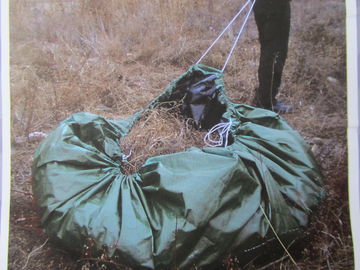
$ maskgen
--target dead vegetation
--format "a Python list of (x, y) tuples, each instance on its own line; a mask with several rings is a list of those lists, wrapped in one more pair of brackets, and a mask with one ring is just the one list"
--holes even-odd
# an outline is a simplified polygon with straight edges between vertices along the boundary
[(205, 146), (203, 140), (206, 132), (195, 129), (191, 119), (185, 119), (180, 112), (180, 104), (173, 101), (169, 108), (160, 105), (146, 112), (142, 118), (137, 121), (130, 131), (128, 135), (123, 138), (120, 143), (122, 149), (128, 155), (127, 162), (121, 167), (126, 174), (131, 174), (137, 172), (147, 159), (151, 157), (184, 151), (191, 147), (197, 147), (201, 148)]
[[(114, 265), (101, 263), (100, 257), (84, 259), (74, 258), (50, 240), (42, 231), (33, 201), (31, 187), (31, 156), (39, 142), (28, 137), (31, 132), (48, 132), (74, 112), (89, 111), (113, 119), (123, 118), (141, 109), (164, 89), (166, 85), (197, 61), (200, 56), (241, 5), (239, 1), (228, 0), (224, 1), (168, 1), (122, 0), (97, 1), (93, 0), (62, 1), (14, 0), (10, 2), (11, 58), (12, 182), (9, 257), (9, 269), (123, 269)], [(306, 239), (292, 251), (298, 266), (293, 265), (286, 257), (261, 269), (353, 269), (353, 259), (348, 207), (347, 184), (345, 33), (345, 3), (341, 0), (292, 0), (292, 20), (289, 53), (280, 94), (283, 99), (295, 106), (295, 113), (283, 116), (311, 145), (324, 174), (328, 195), (306, 233)], [(234, 102), (250, 104), (257, 84), (257, 68), (259, 53), (256, 27), (252, 17), (246, 31), (225, 72), (225, 82), (228, 95)], [(237, 30), (233, 28), (205, 59), (203, 63), (216, 67), (221, 67)], [(230, 257), (224, 261), (224, 269), (238, 269), (236, 260)], [(171, 129), (176, 129), (174, 122), (164, 124)], [(184, 134), (197, 135), (185, 127)], [(155, 135), (154, 148), (158, 148)], [(176, 144), (184, 144), (179, 139)], [(172, 145), (172, 140), (165, 143)]]

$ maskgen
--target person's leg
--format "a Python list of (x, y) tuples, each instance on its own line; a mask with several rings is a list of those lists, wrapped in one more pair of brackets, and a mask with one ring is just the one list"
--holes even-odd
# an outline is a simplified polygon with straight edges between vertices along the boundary
[(280, 84), (283, 70), (287, 55), (289, 35), (290, 25), (290, 5), (289, 0), (257, 0), (254, 9), (255, 18), (259, 33), (259, 38), (261, 49), (260, 62), (258, 72), (259, 82), (259, 86), (256, 92), (256, 105), (268, 109), (273, 109), (276, 104), (275, 96), (277, 95)]

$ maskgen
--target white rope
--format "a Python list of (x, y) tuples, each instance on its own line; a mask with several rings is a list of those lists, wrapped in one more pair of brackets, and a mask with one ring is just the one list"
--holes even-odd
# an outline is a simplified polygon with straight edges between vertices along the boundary
[[(204, 142), (207, 146), (212, 147), (220, 147), (224, 145), (225, 148), (228, 144), (228, 139), (229, 133), (232, 123), (231, 119), (229, 122), (225, 123), (219, 123), (213, 126), (209, 131), (204, 137)], [(216, 131), (219, 135), (219, 139), (215, 140), (211, 138), (215, 135), (213, 135)]]
[(127, 162), (129, 161), (127, 159), (131, 156), (132, 152), (130, 149), (130, 153), (127, 155), (123, 154), (122, 157), (122, 161)]
[(242, 12), (249, 3), (252, 0), (248, 0), (243, 6), (240, 10), (233, 18), (229, 23), (223, 30), (210, 46), (204, 53), (196, 63), (197, 64), (201, 63), (200, 62), (207, 54), (212, 48), (215, 44), (222, 36), (225, 32), (237, 18)]
[(237, 37), (233, 45), (229, 54), (221, 71), (224, 72), (225, 69), (232, 54), (239, 39), (242, 33), (248, 19), (251, 12), (256, 1), (257, 0), (254, 0), (251, 6), (249, 11), (248, 12), (240, 29)]

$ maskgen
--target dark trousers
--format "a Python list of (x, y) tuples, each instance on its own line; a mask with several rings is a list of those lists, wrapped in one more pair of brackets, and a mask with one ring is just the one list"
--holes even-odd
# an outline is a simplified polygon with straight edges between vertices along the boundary
[(256, 90), (255, 100), (257, 106), (270, 109), (275, 105), (275, 97), (278, 93), (278, 89), (281, 83), (282, 74), (287, 55), (289, 35), (290, 25), (290, 0), (257, 0), (254, 6), (254, 11), (255, 19), (258, 29), (261, 48), (260, 62), (258, 72), (259, 82), (259, 86)]

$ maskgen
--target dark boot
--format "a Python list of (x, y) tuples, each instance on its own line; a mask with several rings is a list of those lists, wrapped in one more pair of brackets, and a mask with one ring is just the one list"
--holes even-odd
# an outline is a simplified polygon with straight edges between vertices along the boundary
[(292, 113), (294, 110), (293, 106), (289, 105), (287, 105), (277, 100), (276, 101), (272, 108), (271, 107), (272, 111), (273, 111), (277, 113)]
[(292, 113), (294, 110), (293, 106), (285, 104), (284, 104), (282, 100), (279, 100), (275, 99), (269, 104), (262, 104), (260, 100), (255, 96), (253, 103), (255, 107), (263, 108), (269, 110), (271, 110), (277, 113)]

